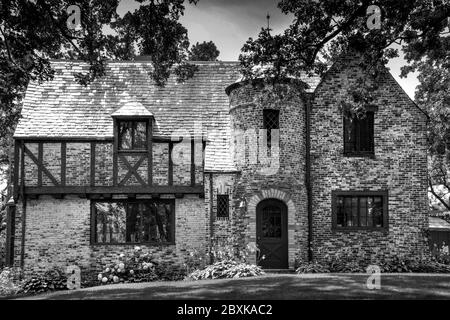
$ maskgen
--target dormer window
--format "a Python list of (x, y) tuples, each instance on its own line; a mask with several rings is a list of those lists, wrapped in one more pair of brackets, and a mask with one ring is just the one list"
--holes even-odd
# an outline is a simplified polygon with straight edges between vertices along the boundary
[(119, 138), (118, 147), (119, 151), (127, 150), (144, 150), (147, 148), (148, 134), (148, 121), (144, 121), (140, 120), (136, 121), (128, 120), (118, 120), (118, 140)]
[(111, 115), (114, 121), (115, 152), (136, 151), (149, 151), (149, 145), (151, 141), (151, 137), (153, 114), (146, 109), (141, 103), (130, 103), (132, 102), (126, 104), (116, 111)]

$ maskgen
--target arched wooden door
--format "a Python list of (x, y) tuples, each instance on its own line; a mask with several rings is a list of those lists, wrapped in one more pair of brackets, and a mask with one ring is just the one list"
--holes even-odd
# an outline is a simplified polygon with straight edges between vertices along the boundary
[(282, 201), (274, 199), (267, 199), (262, 201), (257, 205), (256, 212), (256, 218), (257, 226), (256, 230), (257, 244), (260, 250), (260, 257), (265, 256), (265, 259), (260, 260), (259, 264), (262, 268), (269, 269), (283, 269), (288, 268), (288, 245), (287, 222), (287, 207)]

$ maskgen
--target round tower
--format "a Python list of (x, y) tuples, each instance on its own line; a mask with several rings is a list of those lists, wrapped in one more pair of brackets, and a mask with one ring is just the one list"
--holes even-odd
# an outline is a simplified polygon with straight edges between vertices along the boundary
[(288, 81), (274, 85), (261, 81), (254, 82), (242, 81), (230, 85), (226, 90), (230, 100), (231, 138), (231, 148), (235, 164), (239, 172), (234, 188), (234, 199), (241, 199), (238, 209), (244, 212), (240, 221), (243, 238), (247, 244), (256, 244), (260, 251), (260, 258), (264, 255), (265, 259), (257, 262), (264, 268), (275, 269), (293, 268), (297, 260), (307, 260), (308, 223), (307, 216), (307, 196), (305, 180), (306, 141), (305, 100), (304, 86), (298, 81)]

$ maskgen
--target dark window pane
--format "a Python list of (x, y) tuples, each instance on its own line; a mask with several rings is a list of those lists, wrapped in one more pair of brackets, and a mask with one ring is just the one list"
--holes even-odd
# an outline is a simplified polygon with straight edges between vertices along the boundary
[(365, 227), (367, 226), (367, 197), (361, 197), (359, 200), (360, 222), (360, 226)]
[(126, 240), (128, 242), (139, 242), (140, 240), (140, 232), (141, 216), (140, 214), (139, 205), (135, 203), (133, 204), (128, 204), (127, 217)]
[(373, 210), (374, 222), (374, 226), (377, 227), (383, 227), (383, 205), (382, 198), (380, 197), (374, 197)]
[(369, 197), (368, 200), (368, 212), (367, 223), (369, 227), (373, 227), (373, 197)]
[(336, 220), (337, 226), (341, 227), (344, 226), (345, 222), (344, 212), (345, 214), (344, 207), (344, 198), (342, 197), (338, 197), (337, 200), (337, 215)]
[(266, 206), (262, 211), (262, 236), (265, 238), (281, 238), (282, 234), (281, 233), (281, 211), (279, 207), (273, 206)]
[(150, 201), (142, 201), (130, 203), (122, 202), (108, 202), (104, 203), (100, 202), (95, 203), (96, 227), (95, 239), (97, 243), (134, 243), (151, 242), (162, 243), (173, 242), (173, 222), (174, 216), (172, 201), (156, 201), (152, 200)]
[(124, 205), (121, 203), (99, 202), (95, 203), (96, 221), (96, 243), (121, 243), (125, 242), (125, 223), (126, 211)]
[(122, 150), (127, 150), (132, 149), (132, 122), (126, 121), (128, 122), (120, 121), (119, 124), (119, 130), (118, 134), (119, 138), (119, 149)]
[(147, 127), (146, 122), (135, 122), (134, 125), (134, 144), (133, 149), (146, 149), (147, 145)]
[(226, 218), (230, 217), (229, 216), (229, 196), (227, 195), (217, 195), (217, 217)]
[(357, 197), (353, 197), (352, 199), (351, 197), (352, 205), (352, 222), (351, 226), (358, 226), (358, 199)]
[(143, 121), (119, 121), (118, 128), (118, 136), (119, 140), (118, 144), (119, 146), (119, 150), (145, 150), (147, 147), (147, 123)]
[(345, 226), (352, 226), (352, 214), (351, 207), (352, 201), (350, 197), (345, 197), (344, 199), (345, 217)]
[(336, 227), (348, 227), (352, 228), (357, 227), (376, 227), (374, 228), (384, 227), (384, 215), (388, 213), (384, 211), (384, 201), (388, 201), (382, 196), (374, 196), (370, 197), (362, 195), (353, 196), (336, 196), (335, 211)]
[(372, 141), (373, 121), (373, 113), (371, 112), (367, 112), (365, 118), (359, 120), (360, 136), (360, 151), (364, 152), (368, 152), (373, 151)]
[(344, 118), (344, 153), (370, 153), (374, 151), (374, 112), (366, 112), (365, 116), (362, 118), (353, 117), (352, 119)]
[(344, 151), (347, 152), (354, 152), (356, 147), (355, 132), (354, 124), (354, 120), (352, 119), (344, 118)]
[(271, 154), (272, 136), (272, 129), (279, 129), (279, 110), (268, 109), (264, 109), (263, 112), (263, 128), (268, 130), (267, 131), (267, 140), (268, 156), (272, 155)]
[(279, 110), (265, 109), (264, 108), (263, 113), (264, 122), (263, 127), (264, 129), (268, 129), (268, 131), (271, 129), (279, 129)]

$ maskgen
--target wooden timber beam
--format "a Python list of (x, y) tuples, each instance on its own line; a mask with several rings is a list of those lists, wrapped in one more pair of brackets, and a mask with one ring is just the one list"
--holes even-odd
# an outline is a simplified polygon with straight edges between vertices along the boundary
[(124, 186), (120, 187), (108, 186), (103, 187), (95, 186), (97, 187), (83, 186), (61, 186), (53, 187), (43, 186), (41, 187), (25, 187), (25, 194), (32, 195), (46, 195), (69, 194), (87, 195), (92, 194), (97, 194), (101, 195), (106, 194), (110, 195), (121, 194), (174, 194), (203, 194), (204, 190), (203, 186), (197, 186), (193, 187), (189, 186)]

